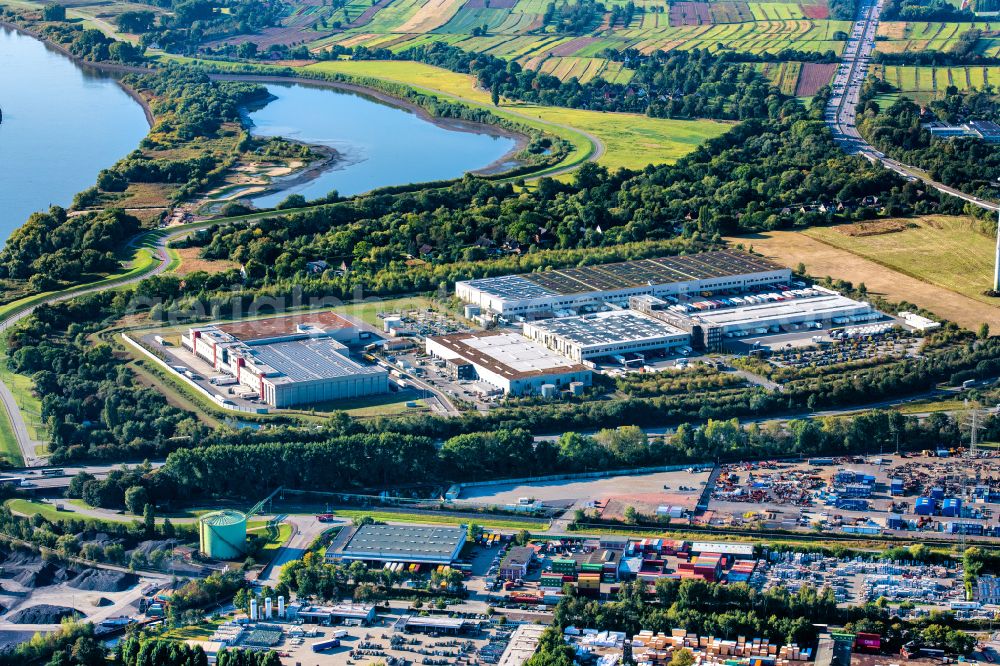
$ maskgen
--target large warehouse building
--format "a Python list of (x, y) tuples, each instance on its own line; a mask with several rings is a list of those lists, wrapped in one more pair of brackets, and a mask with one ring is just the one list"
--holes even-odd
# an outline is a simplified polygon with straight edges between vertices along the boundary
[(577, 310), (584, 307), (606, 303), (625, 305), (630, 297), (644, 294), (656, 296), (681, 296), (703, 292), (744, 291), (787, 282), (791, 279), (791, 270), (765, 259), (742, 251), (724, 250), (690, 255), (639, 260), (510, 276), (492, 277), (456, 283), (456, 295), (464, 302), (480, 306), (483, 310), (506, 319), (522, 318), (530, 319), (542, 314)]
[(351, 359), (346, 344), (358, 343), (366, 335), (356, 323), (331, 312), (288, 316), (192, 328), (181, 339), (182, 345), (212, 365), (215, 370), (235, 377), (238, 383), (251, 389), (267, 404), (277, 408), (386, 393), (388, 389), (388, 373), (380, 368), (363, 365)]
[(689, 345), (691, 337), (690, 333), (668, 323), (628, 310), (618, 310), (573, 317), (539, 320), (523, 324), (523, 335), (572, 360), (579, 362), (627, 354), (670, 353)]
[(856, 301), (824, 288), (813, 286), (806, 288), (759, 293), (726, 298), (705, 299), (674, 303), (648, 295), (633, 297), (630, 301), (630, 308), (670, 325), (690, 332), (693, 346), (700, 349), (718, 350), (726, 339), (766, 334), (812, 327), (845, 325), (884, 319), (884, 315), (865, 302)]
[[(476, 378), (496, 387), (509, 395), (520, 396), (564, 388), (574, 383), (589, 385), (592, 379), (591, 370), (580, 363), (554, 353), (545, 347), (513, 332), (490, 330), (426, 338), (426, 352), (457, 367), (456, 376)], [(553, 389), (544, 389), (547, 384)]]
[(327, 560), (332, 561), (352, 560), (373, 563), (394, 563), (440, 565), (450, 565), (458, 559), (467, 537), (467, 529), (463, 526), (434, 526), (369, 524), (358, 527), (355, 531), (345, 530), (343, 536), (338, 535), (327, 552)]

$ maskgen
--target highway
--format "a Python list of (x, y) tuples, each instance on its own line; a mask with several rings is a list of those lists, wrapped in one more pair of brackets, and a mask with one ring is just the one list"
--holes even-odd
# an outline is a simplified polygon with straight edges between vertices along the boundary
[(889, 157), (871, 145), (861, 136), (856, 127), (856, 109), (875, 45), (884, 0), (860, 0), (858, 12), (845, 47), (840, 66), (836, 72), (832, 86), (832, 93), (825, 112), (825, 121), (829, 125), (835, 140), (846, 153), (860, 155), (873, 162), (880, 162), (883, 166), (912, 181), (921, 181), (940, 192), (950, 195), (991, 211), (1000, 211), (1000, 204), (973, 196), (934, 180), (924, 172)]

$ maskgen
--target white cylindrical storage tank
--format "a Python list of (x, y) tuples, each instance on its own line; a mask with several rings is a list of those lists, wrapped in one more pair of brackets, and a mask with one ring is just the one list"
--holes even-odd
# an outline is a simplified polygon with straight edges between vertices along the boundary
[(273, 609), (272, 603), (272, 599), (269, 597), (265, 599), (265, 605), (264, 618), (268, 620), (272, 619)]
[(250, 601), (249, 612), (249, 618), (252, 622), (257, 620), (258, 606), (256, 598)]
[(384, 332), (390, 332), (395, 329), (402, 327), (403, 321), (401, 317), (395, 316), (388, 316), (383, 319), (383, 324)]
[(278, 597), (277, 601), (278, 605), (278, 617), (284, 620), (285, 616), (285, 599), (283, 595)]
[(579, 396), (583, 394), (585, 386), (584, 382), (572, 382), (568, 385), (573, 396)]
[(541, 390), (541, 396), (544, 398), (553, 398), (556, 394), (556, 389), (555, 385), (551, 384), (544, 384), (540, 386)]

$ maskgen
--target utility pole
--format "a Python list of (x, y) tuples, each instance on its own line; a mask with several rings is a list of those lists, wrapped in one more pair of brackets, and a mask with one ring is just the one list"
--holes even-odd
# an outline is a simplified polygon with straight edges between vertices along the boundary
[(993, 290), (996, 292), (1000, 292), (1000, 211), (998, 211), (998, 224), (995, 257), (995, 262), (993, 284)]

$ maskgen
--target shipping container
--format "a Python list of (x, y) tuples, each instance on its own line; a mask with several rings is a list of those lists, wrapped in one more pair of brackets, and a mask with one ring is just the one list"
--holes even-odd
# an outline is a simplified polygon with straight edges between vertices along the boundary
[(312, 650), (315, 652), (320, 652), (335, 648), (340, 647), (341, 643), (340, 638), (335, 638), (317, 642), (312, 645)]

